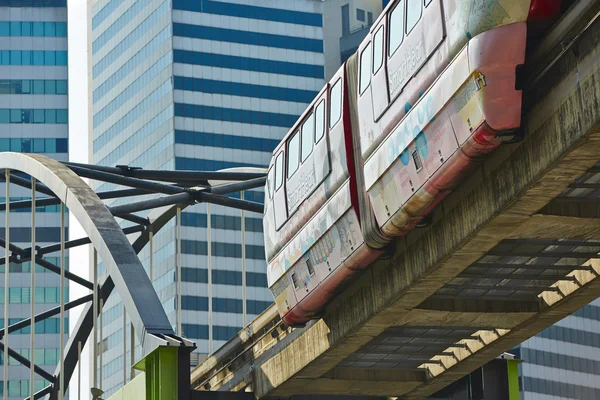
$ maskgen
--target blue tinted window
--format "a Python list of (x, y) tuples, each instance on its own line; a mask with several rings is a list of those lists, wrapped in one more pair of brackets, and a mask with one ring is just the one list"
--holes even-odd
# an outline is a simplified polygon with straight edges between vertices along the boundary
[(59, 94), (67, 94), (68, 88), (67, 80), (57, 80), (56, 87), (56, 93)]
[(113, 0), (108, 2), (105, 6), (94, 15), (92, 21), (92, 27), (95, 28), (107, 18), (116, 8), (122, 4), (124, 0)]
[(323, 26), (322, 14), (287, 10), (282, 8), (270, 8), (239, 4), (208, 0), (173, 0), (172, 5), (173, 9), (177, 9), (229, 16), (255, 19), (271, 21), (291, 23), (319, 27)]
[(32, 36), (33, 34), (32, 22), (22, 22), (21, 31), (22, 29), (22, 36)]
[(66, 109), (62, 109), (58, 110), (54, 109), (0, 109), (0, 123), (57, 123), (57, 115), (60, 115), (61, 120), (66, 120), (68, 114)]
[(67, 35), (67, 23), (65, 22), (57, 22), (56, 25), (56, 36), (62, 37), (66, 37)]
[(218, 41), (271, 47), (323, 53), (323, 41), (321, 40), (289, 36), (263, 33), (259, 32), (244, 31), (213, 27), (178, 23), (173, 23), (173, 35), (187, 37)]
[(254, 137), (245, 137), (230, 135), (225, 135), (202, 132), (175, 130), (175, 143), (203, 146), (216, 147), (251, 150), (265, 152), (272, 152), (279, 143), (278, 140), (269, 139)]
[(9, 36), (10, 34), (10, 23), (6, 21), (0, 21), (0, 36)]
[(54, 22), (45, 22), (44, 25), (44, 36), (48, 36), (51, 37), (56, 36), (56, 27)]
[(10, 59), (11, 66), (12, 65), (22, 65), (22, 60), (21, 55), (22, 57), (22, 52), (19, 50), (11, 50)]
[(67, 64), (67, 52), (65, 51), (57, 51), (56, 54), (56, 65), (61, 66), (66, 66)]
[(288, 101), (292, 102), (309, 103), (315, 98), (318, 92), (309, 90), (294, 89), (278, 87), (222, 81), (174, 76), (174, 89), (193, 91), (208, 93), (224, 94), (238, 96)]
[(52, 51), (46, 51), (45, 54), (45, 65), (57, 65), (56, 60), (56, 52)]
[(22, 65), (32, 65), (32, 51), (27, 50), (23, 50), (25, 51), (22, 51)]
[(148, 2), (141, 0), (136, 0), (130, 8), (122, 14), (97, 38), (93, 41), (92, 48), (92, 52), (95, 53), (99, 50), (112, 38), (146, 6)]
[(16, 22), (12, 21), (14, 22), (10, 22), (10, 36), (21, 36), (21, 22)]
[(44, 52), (42, 51), (32, 51), (32, 55), (33, 59), (32, 65), (44, 65)]
[(211, 160), (199, 159), (192, 158), (176, 157), (175, 161), (175, 165), (177, 170), (198, 170), (211, 171), (228, 168), (240, 167), (244, 166), (251, 167), (258, 167), (262, 168), (267, 167), (263, 165), (243, 163)]
[(237, 109), (224, 108), (200, 105), (179, 103), (175, 103), (175, 116), (202, 119), (226, 121), (261, 125), (272, 126), (277, 126), (287, 128), (291, 127), (297, 121), (297, 116), (295, 115)]
[(44, 36), (44, 23), (42, 22), (34, 22), (32, 23), (33, 27), (33, 36), (39, 37)]
[(225, 55), (210, 53), (197, 52), (182, 50), (174, 50), (174, 62), (197, 65), (201, 65), (224, 68), (263, 72), (286, 75), (312, 77), (321, 79), (324, 78), (324, 67), (319, 65), (305, 64), (260, 59)]

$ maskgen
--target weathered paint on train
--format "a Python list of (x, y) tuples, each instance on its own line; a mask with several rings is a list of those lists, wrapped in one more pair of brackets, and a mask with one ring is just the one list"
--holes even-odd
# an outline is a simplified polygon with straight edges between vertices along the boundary
[(268, 264), (268, 282), (285, 323), (292, 325), (302, 324), (315, 317), (346, 282), (380, 256), (382, 247), (395, 236), (407, 233), (490, 152), (502, 142), (502, 135), (520, 126), (521, 92), (515, 88), (516, 66), (524, 62), (528, 21), (548, 20), (558, 14), (560, 0), (405, 0), (391, 2), (374, 24), (359, 49), (333, 77), (274, 151), (269, 171), (264, 220), (265, 248)]

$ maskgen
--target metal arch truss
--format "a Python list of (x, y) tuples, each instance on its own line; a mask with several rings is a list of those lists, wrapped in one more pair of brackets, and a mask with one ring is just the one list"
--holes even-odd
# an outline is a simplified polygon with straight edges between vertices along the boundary
[[(236, 208), (241, 210), (262, 213), (263, 204), (226, 196), (232, 193), (265, 186), (266, 171), (258, 168), (233, 169), (214, 172), (192, 171), (153, 171), (123, 166), (107, 167), (56, 161), (40, 154), (0, 153), (0, 169), (5, 172), (2, 176), (6, 186), (6, 202), (0, 206), (5, 215), (5, 237), (0, 238), (0, 246), (5, 248), (6, 257), (0, 258), (0, 264), (5, 266), (5, 288), (9, 283), (10, 264), (16, 265), (31, 261), (31, 317), (8, 326), (8, 297), (9, 290), (5, 290), (5, 319), (8, 328), (0, 329), (0, 350), (31, 370), (29, 394), (33, 392), (34, 373), (51, 383), (33, 394), (34, 399), (49, 395), (51, 400), (61, 400), (75, 371), (83, 347), (97, 324), (97, 319), (114, 288), (118, 292), (142, 350), (142, 359), (161, 347), (178, 347), (178, 399), (186, 399), (190, 396), (189, 355), (196, 345), (175, 333), (149, 278), (137, 255), (148, 243), (152, 244), (152, 236), (184, 208), (190, 205), (203, 202)], [(64, 317), (64, 312), (80, 305), (84, 305), (81, 315), (65, 346), (61, 340), (61, 360), (54, 373), (50, 373), (8, 346), (10, 333), (30, 326), (31, 352), (33, 357), (35, 329), (31, 329), (32, 319), (35, 323), (57, 315)], [(99, 283), (96, 276), (93, 283), (65, 269), (65, 250), (85, 244), (92, 244), (95, 252), (107, 269)], [(60, 305), (35, 315), (35, 265), (61, 275), (61, 294)], [(35, 241), (35, 210), (41, 206), (60, 206), (62, 230), (56, 244), (39, 247)], [(14, 210), (28, 210), (31, 214), (31, 247), (20, 247), (10, 242), (10, 213)], [(87, 237), (66, 241), (64, 220), (65, 206), (82, 226)], [(65, 303), (64, 296), (65, 278), (90, 290), (90, 294)], [(127, 188), (96, 193), (82, 178), (118, 185)], [(30, 200), (10, 201), (10, 185), (31, 189)], [(107, 199), (123, 199), (152, 194), (148, 199), (110, 207), (101, 202)], [(43, 256), (60, 251), (60, 266), (49, 261)], [(134, 224), (122, 229), (116, 218), (127, 221)], [(145, 218), (134, 213), (146, 210), (152, 211)], [(8, 364), (5, 360), (4, 381), (8, 382)], [(61, 332), (64, 328), (64, 321), (60, 320)], [(5, 382), (4, 395), (8, 394)]]

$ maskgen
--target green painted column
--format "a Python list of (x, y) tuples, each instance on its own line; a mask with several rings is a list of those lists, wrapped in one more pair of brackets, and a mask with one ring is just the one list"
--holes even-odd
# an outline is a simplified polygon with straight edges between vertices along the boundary
[(523, 361), (519, 360), (507, 360), (507, 368), (508, 386), (509, 400), (520, 400), (519, 382), (518, 380), (519, 378), (518, 365)]
[(159, 347), (136, 364), (134, 368), (145, 372), (145, 399), (150, 400), (176, 400), (178, 396), (178, 348), (174, 347)]

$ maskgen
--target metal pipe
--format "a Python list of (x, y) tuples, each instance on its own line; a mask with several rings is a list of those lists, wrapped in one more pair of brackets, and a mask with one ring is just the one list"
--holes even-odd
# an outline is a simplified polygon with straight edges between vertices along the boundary
[[(30, 189), (32, 188), (31, 181), (30, 179), (27, 179), (14, 174), (10, 177), (12, 183), (25, 188)], [(53, 191), (43, 184), (41, 183), (36, 185), (36, 190), (41, 193), (45, 194), (52, 197), (56, 197)]]
[[(36, 259), (35, 249), (36, 247), (36, 190), (36, 179), (32, 177), (31, 182), (31, 200), (32, 204), (31, 213), (31, 250), (31, 272), (30, 307), (31, 319), (35, 321), (35, 281)], [(35, 325), (30, 331), (30, 356), (31, 364), (35, 366)], [(30, 368), (30, 394), (34, 394), (34, 368)], [(6, 332), (9, 332), (8, 328)]]
[(149, 278), (151, 282), (152, 284), (153, 282), (153, 232), (151, 228), (149, 231)]
[(182, 304), (181, 281), (181, 270), (182, 272), (181, 263), (181, 208), (177, 206), (176, 215), (176, 231), (177, 236), (176, 251), (177, 252), (176, 257), (177, 284), (177, 335), (183, 335), (182, 328), (182, 312), (181, 308)]
[(213, 345), (213, 335), (212, 306), (212, 252), (211, 229), (211, 215), (210, 204), (207, 204), (207, 260), (208, 274), (207, 278), (208, 300), (208, 307), (209, 329), (209, 349), (208, 353), (211, 354)]
[(93, 273), (93, 292), (92, 296), (93, 317), (92, 319), (93, 323), (92, 334), (93, 338), (93, 342), (91, 347), (92, 355), (92, 363), (93, 367), (92, 376), (92, 387), (97, 388), (97, 365), (98, 347), (97, 343), (98, 317), (98, 282), (97, 259), (97, 252), (95, 248), (93, 250), (92, 275)]
[(263, 177), (255, 178), (250, 180), (228, 184), (216, 186), (211, 187), (208, 191), (214, 194), (223, 194), (234, 193), (254, 188), (260, 188), (265, 186), (266, 181), (266, 177), (264, 175)]
[[(36, 323), (49, 318), (56, 315), (60, 314), (60, 305), (38, 314), (34, 318), (34, 322)], [(90, 294), (69, 302), (65, 304), (65, 309), (66, 311), (90, 301), (93, 299), (93, 296)], [(15, 323), (8, 326), (8, 333), (11, 333), (31, 325), (31, 318), (26, 318), (28, 319), (23, 319)], [(0, 331), (0, 338), (4, 336), (4, 327)]]
[(148, 226), (150, 223), (147, 218), (145, 218), (132, 214), (119, 214), (118, 217), (125, 220), (144, 226)]
[(236, 199), (216, 194), (203, 192), (199, 192), (196, 196), (198, 201), (220, 205), (232, 208), (254, 212), (262, 214), (264, 209), (264, 205), (260, 203), (244, 200)]
[(97, 171), (75, 166), (69, 165), (72, 170), (80, 176), (87, 178), (130, 187), (147, 190), (153, 192), (168, 194), (177, 194), (185, 191), (184, 189), (171, 185), (162, 184), (162, 183), (149, 182), (135, 178), (105, 172)]
[(78, 369), (77, 373), (78, 377), (78, 387), (77, 400), (81, 400), (81, 364), (82, 360), (81, 359), (82, 345), (81, 341), (78, 341)]
[(124, 308), (123, 315), (123, 385), (124, 387), (127, 383), (127, 356), (126, 358), (127, 350), (127, 318), (126, 313)]
[(129, 214), (135, 212), (162, 207), (163, 206), (181, 203), (188, 203), (194, 201), (193, 193), (189, 192), (181, 193), (145, 200), (135, 202), (123, 205), (108, 208), (111, 213), (116, 216), (119, 216), (123, 214)]
[[(101, 199), (108, 199), (129, 197), (142, 195), (152, 193), (146, 190), (138, 189), (123, 189), (119, 190), (109, 191), (97, 193), (98, 197)], [(60, 199), (53, 197), (49, 198), (37, 199), (37, 206), (44, 206), (59, 205), (61, 201)], [(28, 200), (23, 200), (21, 201), (17, 201), (11, 202), (11, 209), (27, 209), (31, 208), (31, 202)], [(4, 205), (0, 205), (0, 211), (4, 211)]]
[[(99, 384), (98, 388), (102, 390), (103, 370), (103, 348), (99, 349), (99, 362), (100, 366), (99, 371)], [(101, 298), (100, 301), (99, 317), (100, 323), (99, 321), (100, 329), (100, 340), (103, 341), (103, 312), (102, 312), (104, 304), (104, 299)]]
[[(242, 260), (242, 306), (243, 322), (242, 326), (245, 327), (246, 326), (247, 312), (246, 286), (246, 257), (245, 234), (245, 211), (241, 209), (241, 244), (242, 248), (241, 252)], [(244, 191), (241, 191), (240, 196), (243, 201), (244, 199)]]
[[(4, 351), (5, 367), (7, 366), (7, 361), (10, 357), (17, 361), (21, 364), (28, 368), (32, 368), (30, 361), (28, 359), (6, 345), (6, 342), (4, 342), (2, 348), (3, 353)], [(51, 374), (40, 367), (34, 365), (33, 367), (34, 372), (45, 379), (51, 382), (55, 382), (55, 377)]]
[(174, 171), (152, 170), (145, 170), (137, 168), (125, 167), (114, 167), (98, 166), (78, 163), (67, 162), (63, 163), (73, 170), (78, 167), (96, 171), (114, 174), (141, 179), (147, 179), (156, 181), (179, 182), (184, 181), (217, 180), (230, 180), (232, 181), (253, 179), (266, 176), (266, 172), (238, 172), (216, 171)]
[[(4, 327), (7, 327), (9, 323), (9, 279), (10, 257), (8, 253), (10, 246), (10, 169), (5, 169), (5, 194), (6, 198), (5, 227), (6, 252), (5, 261), (5, 282), (4, 286), (5, 290), (4, 302)], [(7, 333), (4, 337), (4, 355), (3, 378), (3, 396), (4, 400), (7, 400), (8, 388), (9, 351), (9, 336)]]
[(60, 378), (58, 396), (58, 400), (63, 400), (65, 392), (64, 379), (64, 357), (65, 337), (64, 326), (65, 318), (64, 320), (65, 306), (65, 271), (66, 267), (65, 262), (65, 230), (66, 226), (65, 221), (65, 206), (62, 202), (60, 207), (61, 219), (61, 241), (60, 258), (61, 264), (60, 287), (60, 315), (59, 319), (60, 327)]

